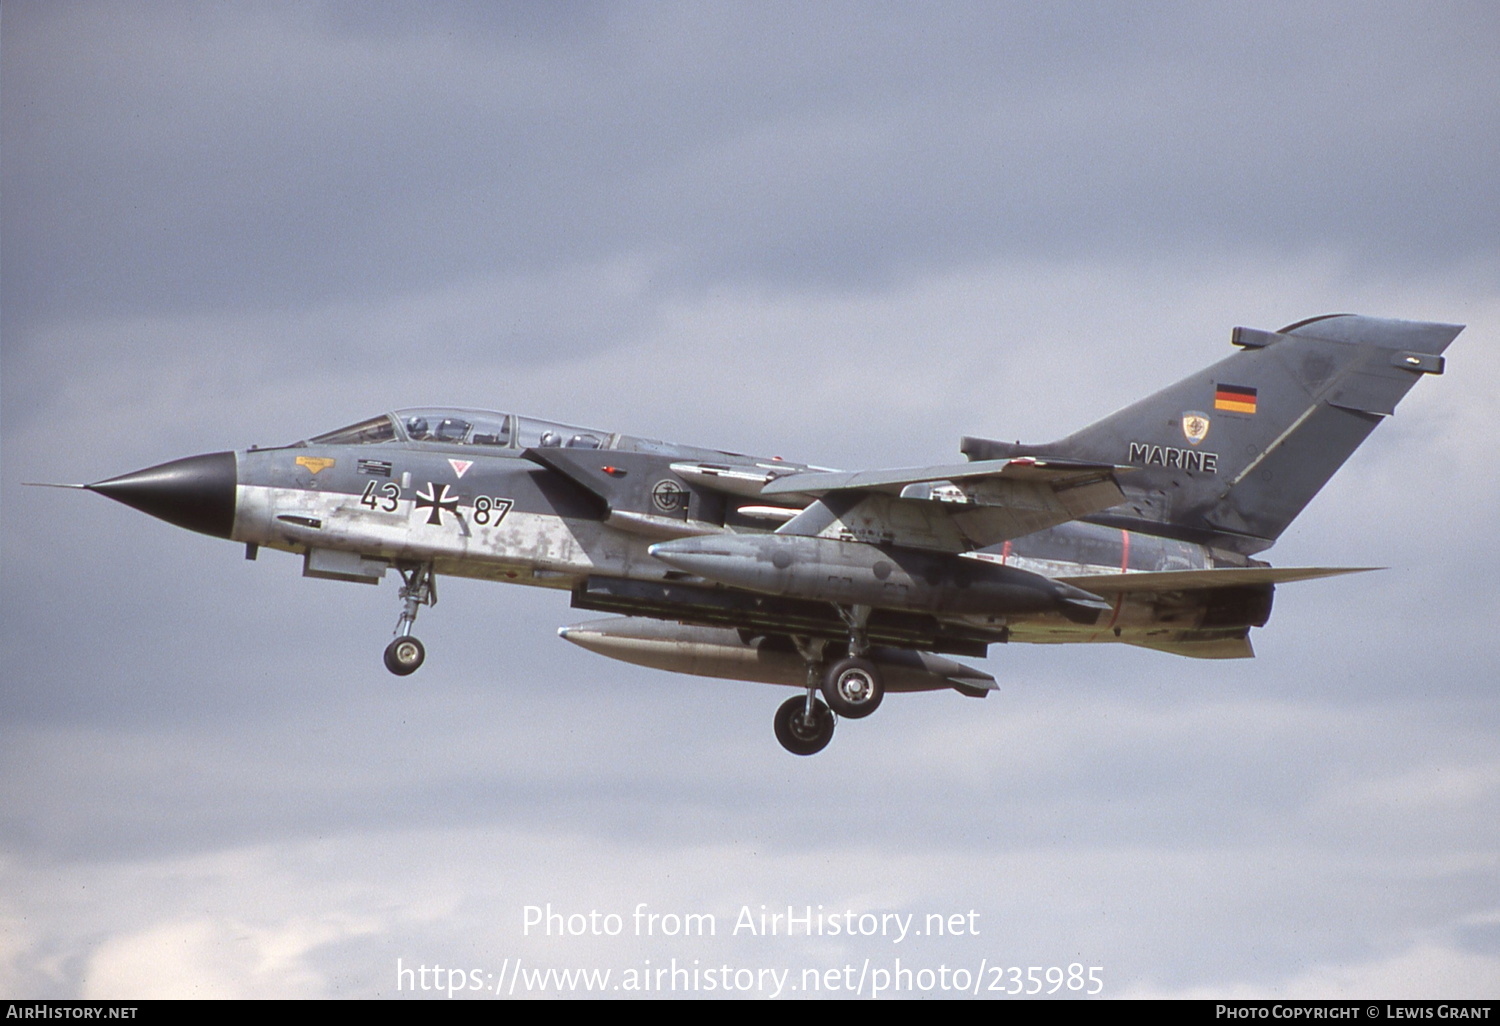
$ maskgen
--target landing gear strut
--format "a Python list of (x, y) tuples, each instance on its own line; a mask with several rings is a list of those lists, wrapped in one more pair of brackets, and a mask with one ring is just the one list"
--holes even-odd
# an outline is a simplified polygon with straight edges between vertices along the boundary
[(391, 673), (402, 676), (415, 672), (425, 660), (425, 646), (410, 633), (421, 605), (436, 605), (437, 598), (435, 577), (431, 564), (420, 564), (412, 567), (396, 567), (404, 582), (399, 595), (404, 604), (395, 631), (396, 637), (387, 647), (384, 653), (384, 663)]
[(794, 635), (792, 641), (807, 666), (806, 696), (789, 699), (780, 706), (774, 718), (774, 731), (779, 743), (792, 754), (804, 756), (815, 754), (825, 748), (831, 740), (837, 720), (836, 715), (816, 696), (822, 675), (825, 641)]
[(883, 701), (884, 685), (879, 669), (868, 657), (869, 649), (867, 629), (871, 606), (856, 605), (836, 607), (849, 629), (849, 656), (833, 664), (822, 678), (822, 690), (829, 706), (838, 715), (852, 719), (863, 718), (873, 713)]
[[(849, 655), (829, 665), (825, 657), (829, 641), (797, 635), (791, 639), (807, 668), (806, 696), (787, 700), (777, 711), (774, 722), (776, 737), (785, 749), (797, 755), (812, 755), (828, 746), (839, 716), (856, 719), (870, 715), (879, 707), (884, 695), (884, 685), (878, 668), (869, 657), (866, 628), (871, 609), (867, 606), (837, 607), (850, 629)], [(824, 700), (818, 698), (820, 689)]]

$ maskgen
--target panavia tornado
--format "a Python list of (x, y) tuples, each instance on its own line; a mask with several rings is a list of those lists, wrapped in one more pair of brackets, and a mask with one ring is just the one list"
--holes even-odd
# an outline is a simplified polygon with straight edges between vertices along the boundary
[(1359, 568), (1274, 568), (1258, 558), (1422, 375), (1443, 372), (1443, 352), (1463, 327), (1339, 314), (1303, 320), (1275, 332), (1234, 328), (1234, 355), (1059, 441), (1037, 445), (964, 438), (964, 462), (917, 468), (847, 472), (567, 425), (507, 413), (453, 408), (404, 408), (286, 446), (192, 456), (83, 487), (187, 529), (243, 543), (250, 559), (263, 547), (299, 554), (305, 576), (371, 584), (396, 571), (401, 609), (384, 665), (398, 676), (416, 671), (426, 654), (412, 627), (444, 574), (565, 590), (575, 608), (617, 615), (560, 629), (564, 639), (605, 656), (665, 670), (802, 687), (774, 715), (775, 736), (792, 754), (811, 755), (828, 745), (838, 719), (868, 717), (889, 692), (948, 690), (979, 698), (997, 687), (993, 677), (948, 657), (981, 657), (997, 642), (1120, 642), (1184, 656), (1216, 659), (1252, 656), (1249, 631), (1267, 623), (1276, 584), (1352, 572)]

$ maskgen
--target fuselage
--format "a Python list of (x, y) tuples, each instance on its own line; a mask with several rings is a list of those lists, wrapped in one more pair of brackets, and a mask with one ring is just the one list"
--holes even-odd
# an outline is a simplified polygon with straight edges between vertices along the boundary
[[(656, 542), (695, 536), (766, 536), (807, 504), (781, 495), (771, 504), (757, 496), (765, 482), (808, 469), (806, 465), (581, 428), (487, 411), (426, 408), (387, 414), (292, 445), (194, 457), (92, 487), (176, 523), (260, 548), (300, 553), (306, 575), (375, 584), (389, 568), (425, 566), (435, 573), (569, 590), (577, 607), (745, 629), (837, 635), (844, 629), (819, 604), (857, 603), (875, 607), (874, 637), (907, 647), (974, 654), (996, 641), (1168, 641), (1211, 630), (1241, 635), (1269, 614), (1270, 586), (1235, 594), (1114, 592), (1092, 609), (1069, 603), (1056, 579), (1246, 565), (1243, 557), (1192, 543), (1083, 521), (1071, 522), (961, 556), (872, 544), (849, 537), (782, 540), (804, 565), (770, 578), (703, 579), (651, 554)], [(824, 576), (819, 558), (830, 559), (836, 568)]]

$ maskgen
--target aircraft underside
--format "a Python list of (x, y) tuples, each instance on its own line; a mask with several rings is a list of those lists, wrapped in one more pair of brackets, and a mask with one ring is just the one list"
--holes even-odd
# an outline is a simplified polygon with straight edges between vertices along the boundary
[[(413, 633), (420, 607), (435, 602), (438, 576), (458, 576), (568, 590), (574, 608), (619, 616), (562, 628), (560, 636), (598, 654), (667, 671), (802, 687), (807, 694), (785, 704), (776, 717), (777, 736), (789, 750), (806, 755), (826, 745), (839, 718), (862, 718), (876, 711), (886, 692), (950, 690), (980, 698), (997, 687), (992, 676), (946, 657), (983, 657), (995, 643), (1126, 643), (1212, 658), (1248, 656), (1248, 628), (1264, 623), (1270, 607), (1271, 584), (1178, 591), (1115, 592), (1108, 599), (1049, 594), (1058, 579), (1084, 583), (1131, 571), (1203, 569), (1214, 561), (1204, 547), (1086, 524), (1072, 524), (1014, 540), (979, 560), (842, 539), (832, 545), (841, 570), (803, 589), (810, 597), (736, 588), (672, 568), (653, 555), (657, 541), (589, 519), (565, 518), (512, 509), (503, 517), (486, 516), (471, 503), (454, 505), (455, 531), (414, 533), (409, 525), (422, 512), (411, 499), (378, 497), (373, 505), (354, 494), (241, 484), (232, 536), (248, 544), (301, 554), (307, 576), (375, 584), (392, 569), (401, 577), (399, 617), (383, 659), (390, 672), (408, 676), (425, 662), (425, 648)], [(1110, 560), (1108, 564), (1070, 561), (1065, 556), (1085, 549)], [(951, 595), (970, 591), (977, 596), (963, 601)], [(809, 544), (786, 538), (781, 547)]]
[[(503, 536), (473, 524), (453, 548), (414, 546), (397, 508), (381, 521), (335, 496), (280, 495), (263, 489), (243, 499), (236, 533), (256, 544), (303, 553), (305, 574), (345, 580), (377, 580), (391, 567), (402, 577), (397, 634), (385, 651), (386, 668), (402, 676), (416, 671), (425, 659), (425, 646), (412, 634), (420, 608), (435, 601), (437, 576), (461, 576), (569, 590), (573, 608), (619, 615), (562, 628), (559, 636), (597, 654), (666, 671), (801, 687), (806, 694), (783, 704), (774, 722), (780, 743), (796, 754), (811, 754), (827, 744), (839, 718), (862, 719), (877, 710), (885, 693), (949, 690), (981, 698), (998, 686), (991, 675), (946, 657), (984, 657), (993, 643), (1128, 643), (1212, 659), (1251, 655), (1247, 632), (1269, 616), (1272, 584), (1177, 591), (1119, 592), (1088, 607), (1037, 608), (1048, 603), (1040, 592), (1024, 593), (1018, 605), (1013, 584), (993, 611), (939, 612), (851, 601), (862, 596), (851, 582), (817, 599), (747, 591), (667, 569), (650, 557), (651, 543), (592, 523), (524, 514), (513, 516)], [(1127, 532), (1076, 524), (1062, 533), (1087, 536), (1117, 554), (1115, 566), (1059, 560), (1056, 549), (1070, 543), (1053, 532), (1014, 541), (995, 557), (1004, 563), (964, 562), (917, 553), (846, 542), (938, 574), (950, 563), (966, 589), (1005, 569), (1043, 580), (1100, 578), (1120, 574), (1132, 541)], [(1213, 558), (1192, 546), (1134, 535), (1137, 554), (1160, 542), (1170, 550), (1173, 569), (1201, 568)], [(361, 553), (333, 552), (310, 545), (314, 531), (325, 545), (330, 534)], [(647, 571), (631, 577), (595, 572), (627, 566)], [(300, 504), (297, 515), (283, 512), (292, 500)]]

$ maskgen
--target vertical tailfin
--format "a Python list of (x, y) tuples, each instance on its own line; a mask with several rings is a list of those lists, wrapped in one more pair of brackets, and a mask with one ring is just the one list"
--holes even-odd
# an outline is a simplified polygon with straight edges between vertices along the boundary
[(962, 450), (973, 460), (1028, 454), (1116, 463), (1141, 468), (1120, 478), (1128, 500), (1095, 519), (1254, 553), (1268, 547), (1423, 374), (1443, 373), (1443, 352), (1463, 326), (1339, 314), (1308, 319), (1274, 332), (1236, 328), (1231, 339), (1242, 351), (1057, 442), (1039, 447), (966, 438)]

